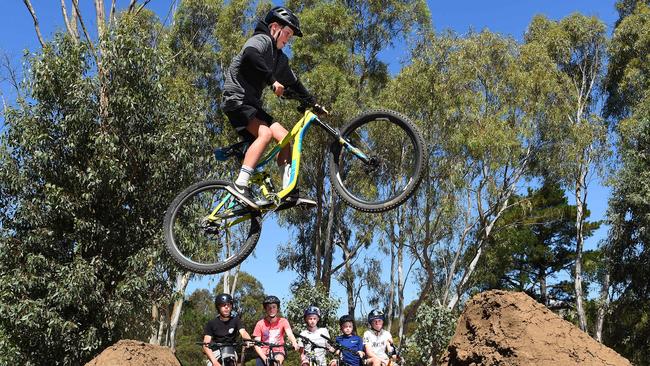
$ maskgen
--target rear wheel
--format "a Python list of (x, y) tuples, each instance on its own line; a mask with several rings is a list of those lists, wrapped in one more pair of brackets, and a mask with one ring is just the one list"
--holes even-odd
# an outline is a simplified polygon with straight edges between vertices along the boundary
[(179, 265), (189, 271), (205, 274), (220, 273), (236, 266), (248, 257), (256, 246), (261, 230), (261, 218), (259, 214), (240, 204), (225, 188), (230, 182), (215, 180), (210, 180), (197, 183), (189, 187), (178, 195), (167, 210), (164, 222), (164, 230), (167, 251)]
[(354, 208), (366, 212), (381, 212), (391, 210), (404, 202), (415, 192), (423, 177), (426, 157), (422, 135), (413, 123), (406, 117), (396, 112), (388, 110), (373, 110), (362, 114), (351, 121), (341, 129), (341, 137), (354, 147), (352, 149), (339, 141), (333, 143), (331, 148), (330, 171), (332, 183), (338, 195)]

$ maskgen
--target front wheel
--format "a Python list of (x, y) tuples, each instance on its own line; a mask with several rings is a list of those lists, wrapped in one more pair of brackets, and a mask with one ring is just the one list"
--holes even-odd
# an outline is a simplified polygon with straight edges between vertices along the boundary
[(388, 110), (372, 110), (359, 115), (341, 129), (341, 141), (334, 142), (331, 147), (330, 171), (331, 181), (338, 195), (354, 208), (366, 212), (384, 212), (399, 206), (415, 192), (423, 177), (426, 157), (422, 135), (413, 123), (406, 117), (396, 112)]
[(183, 268), (196, 273), (211, 274), (223, 272), (236, 266), (248, 257), (256, 246), (261, 230), (261, 215), (242, 206), (225, 188), (229, 183), (224, 181), (211, 180), (197, 183), (189, 187), (178, 195), (171, 204), (167, 211), (164, 222), (164, 231), (167, 250), (175, 261)]

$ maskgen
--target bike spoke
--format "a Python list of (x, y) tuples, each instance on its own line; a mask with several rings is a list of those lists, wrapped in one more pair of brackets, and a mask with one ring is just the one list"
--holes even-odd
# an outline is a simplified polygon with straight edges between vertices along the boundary
[(244, 242), (248, 236), (250, 225), (250, 214), (222, 187), (210, 187), (187, 198), (177, 210), (172, 231), (178, 250), (190, 261), (200, 264), (209, 264), (226, 261), (236, 253), (239, 245)]
[(411, 139), (401, 127), (386, 119), (375, 119), (360, 126), (349, 133), (346, 137), (351, 144), (370, 158), (370, 162), (366, 163), (355, 155), (353, 151), (346, 149), (342, 149), (339, 165), (341, 179), (348, 191), (353, 195), (361, 200), (369, 202), (378, 202), (387, 201), (404, 190), (414, 178), (416, 161), (417, 156)]

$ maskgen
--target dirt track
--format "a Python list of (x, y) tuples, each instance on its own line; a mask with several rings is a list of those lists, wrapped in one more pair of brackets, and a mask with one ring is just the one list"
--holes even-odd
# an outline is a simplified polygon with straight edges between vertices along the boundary
[(458, 323), (455, 334), (443, 359), (444, 364), (450, 366), (470, 366), (487, 365), (516, 366), (543, 365), (630, 365), (630, 362), (612, 350), (601, 344), (572, 324), (566, 321), (524, 293), (493, 290), (476, 295), (468, 303)]

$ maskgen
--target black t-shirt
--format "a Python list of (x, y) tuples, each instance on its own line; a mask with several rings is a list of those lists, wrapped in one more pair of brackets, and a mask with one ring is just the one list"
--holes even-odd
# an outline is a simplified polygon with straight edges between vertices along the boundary
[(204, 335), (212, 336), (212, 342), (223, 343), (232, 343), (236, 342), (236, 338), (239, 333), (239, 330), (243, 328), (241, 321), (238, 317), (232, 317), (225, 321), (218, 317), (209, 321), (204, 328)]

